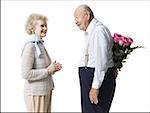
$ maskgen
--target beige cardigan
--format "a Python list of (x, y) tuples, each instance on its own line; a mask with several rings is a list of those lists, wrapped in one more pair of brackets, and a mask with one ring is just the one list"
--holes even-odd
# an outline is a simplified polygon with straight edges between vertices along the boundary
[(31, 42), (30, 42), (26, 44), (22, 53), (22, 76), (25, 80), (25, 84), (24, 93), (27, 95), (47, 95), (50, 89), (51, 91), (54, 87), (53, 81), (51, 75), (49, 75), (46, 69), (51, 63), (51, 60), (43, 44), (42, 43), (38, 43), (39, 49), (40, 47), (41, 54), (39, 57), (36, 52), (35, 44)]

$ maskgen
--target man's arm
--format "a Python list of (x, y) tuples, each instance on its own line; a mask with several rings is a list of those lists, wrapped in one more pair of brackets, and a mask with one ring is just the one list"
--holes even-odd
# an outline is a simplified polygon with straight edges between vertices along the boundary
[(97, 104), (98, 102), (98, 98), (97, 98), (99, 93), (100, 92), (98, 92), (101, 85), (103, 81), (105, 74), (105, 73), (107, 70), (107, 60), (108, 48), (107, 50), (108, 46), (107, 48), (108, 44), (107, 39), (105, 35), (105, 33), (102, 29), (101, 32), (99, 31), (96, 32), (94, 39), (94, 49), (95, 65), (95, 69), (94, 76), (91, 89), (89, 93), (89, 97), (91, 101), (91, 103), (93, 103)]
[(94, 42), (94, 49), (95, 65), (95, 69), (93, 81), (92, 86), (92, 88), (99, 89), (103, 81), (105, 74), (105, 73), (107, 70), (108, 53), (108, 44), (109, 44), (106, 36), (107, 36), (103, 29), (102, 28), (100, 32), (100, 30), (96, 32)]

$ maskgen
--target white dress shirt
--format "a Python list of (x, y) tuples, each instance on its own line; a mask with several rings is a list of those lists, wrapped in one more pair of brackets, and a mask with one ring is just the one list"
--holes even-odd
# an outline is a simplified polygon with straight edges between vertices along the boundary
[[(96, 89), (100, 88), (100, 87), (102, 83), (106, 72), (109, 67), (113, 67), (114, 65), (112, 57), (112, 53), (113, 39), (110, 32), (107, 28), (106, 26), (105, 26), (100, 22), (96, 19), (94, 18), (90, 23), (85, 33), (85, 45), (83, 55), (82, 55), (79, 67), (83, 67), (86, 66), (85, 63), (85, 54), (88, 54), (88, 58), (87, 67), (90, 67), (95, 68), (94, 76), (92, 84), (92, 88), (96, 88)], [(85, 53), (86, 49), (88, 51)]]

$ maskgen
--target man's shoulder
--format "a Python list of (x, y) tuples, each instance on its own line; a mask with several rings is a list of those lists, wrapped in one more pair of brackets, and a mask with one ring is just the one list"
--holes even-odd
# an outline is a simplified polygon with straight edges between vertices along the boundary
[(108, 26), (105, 26), (102, 22), (98, 21), (95, 25), (95, 31), (99, 31), (99, 30), (104, 31), (108, 31), (110, 30), (106, 27)]
[(96, 28), (105, 28), (106, 26), (101, 22), (97, 20), (96, 24), (95, 25)]
[(103, 34), (106, 34), (110, 36), (111, 36), (110, 30), (106, 27), (108, 26), (105, 26), (102, 22), (98, 21), (95, 25), (95, 28), (93, 32), (97, 34), (97, 35), (101, 34), (99, 35)]
[(102, 31), (107, 28), (100, 22), (99, 22), (97, 23), (96, 23), (93, 31), (97, 32)]

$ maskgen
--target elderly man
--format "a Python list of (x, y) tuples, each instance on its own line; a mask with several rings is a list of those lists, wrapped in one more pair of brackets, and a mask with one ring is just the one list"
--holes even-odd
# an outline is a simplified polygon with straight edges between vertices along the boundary
[(74, 13), (75, 21), (76, 25), (80, 28), (78, 29), (85, 31), (85, 45), (82, 57), (80, 62), (79, 69), (79, 74), (81, 90), (81, 98), (82, 112), (97, 113), (108, 113), (112, 102), (115, 90), (116, 82), (116, 78), (114, 65), (112, 57), (112, 52), (113, 40), (110, 32), (107, 27), (100, 22), (95, 18), (93, 13), (89, 6), (85, 5), (81, 5), (76, 8), (76, 9)]

